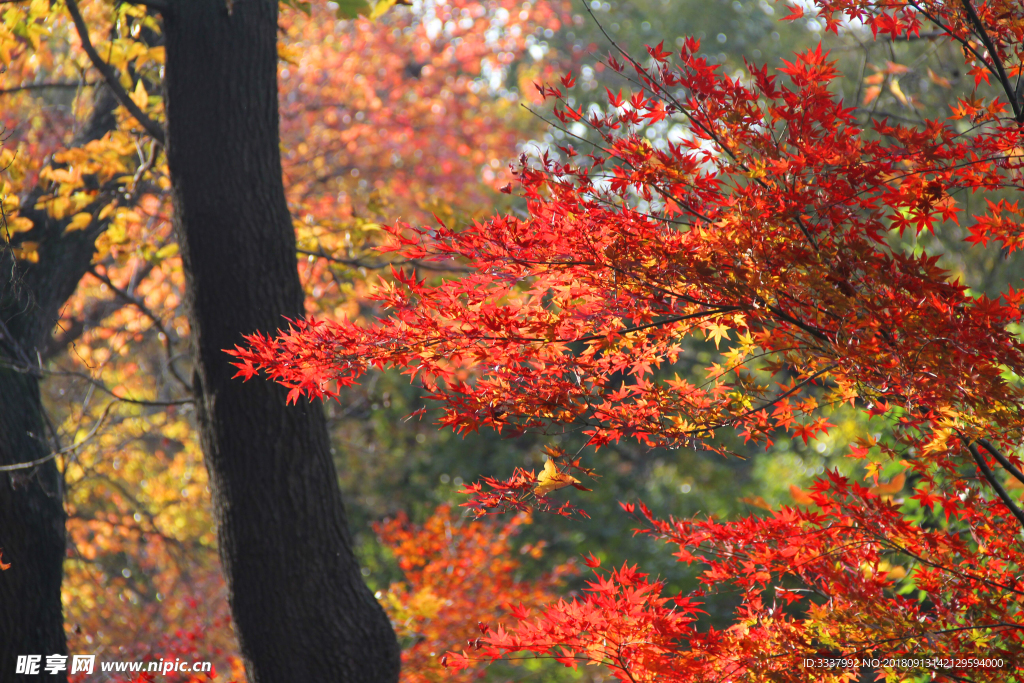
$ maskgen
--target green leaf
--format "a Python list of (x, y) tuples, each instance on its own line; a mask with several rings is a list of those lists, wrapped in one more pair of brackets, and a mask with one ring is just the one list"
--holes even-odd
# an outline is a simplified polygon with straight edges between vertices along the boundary
[(307, 1), (305, 2), (301, 0), (280, 0), (283, 5), (299, 10), (308, 16), (311, 14), (311, 3)]
[(372, 8), (367, 0), (335, 0), (337, 7), (335, 13), (338, 19), (352, 19), (360, 15), (366, 16), (371, 15)]

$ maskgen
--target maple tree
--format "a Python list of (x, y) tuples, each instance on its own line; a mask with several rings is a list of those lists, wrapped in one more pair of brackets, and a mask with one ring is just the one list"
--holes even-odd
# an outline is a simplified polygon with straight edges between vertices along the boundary
[[(631, 83), (631, 94), (607, 90), (607, 106), (585, 110), (573, 98), (574, 76), (541, 87), (563, 125), (584, 124), (592, 137), (533, 161), (523, 157), (516, 174), (529, 214), (499, 216), (464, 228), (392, 226), (389, 250), (399, 258), (465, 266), (469, 274), (436, 282), (396, 268), (379, 286), (376, 299), (388, 315), (376, 323), (301, 319), (277, 336), (255, 334), (233, 352), (242, 378), (264, 373), (290, 389), (289, 400), (334, 395), (372, 368), (398, 367), (442, 405), (441, 423), (462, 432), (488, 428), (506, 435), (557, 428), (581, 430), (596, 449), (628, 438), (650, 446), (695, 447), (728, 456), (725, 432), (766, 447), (786, 434), (806, 442), (827, 436), (837, 411), (847, 404), (862, 411), (869, 427), (848, 448), (866, 483), (833, 470), (794, 495), (794, 503), (737, 519), (659, 519), (642, 504), (625, 503), (647, 532), (678, 548), (678, 560), (702, 565), (701, 588), (689, 595), (663, 596), (662, 585), (629, 565), (597, 577), (583, 597), (517, 616), (482, 639), (483, 649), (448, 656), (455, 668), (525, 650), (573, 665), (603, 663), (621, 680), (856, 680), (862, 669), (894, 681), (908, 674), (952, 680), (1001, 680), (1023, 663), (1020, 572), (1024, 513), (1012, 493), (1024, 483), (1019, 452), (1024, 403), (1021, 291), (1012, 286), (995, 295), (978, 293), (940, 267), (939, 249), (905, 251), (900, 236), (940, 232), (977, 250), (996, 242), (1008, 255), (1020, 249), (1021, 124), (1022, 7), (1012, 2), (816, 0), (818, 17), (832, 33), (856, 20), (884, 38), (917, 37), (926, 24), (962, 50), (971, 80), (948, 116), (920, 120), (861, 116), (829, 88), (842, 75), (822, 47), (799, 53), (774, 72), (753, 62), (737, 77), (709, 65), (692, 38), (676, 54), (658, 44), (645, 60), (613, 52), (605, 63)], [(572, 515), (573, 505), (552, 492), (587, 483), (583, 459), (553, 448), (542, 472), (518, 470), (508, 479), (486, 478), (465, 488), (478, 513), (535, 507)], [(700, 626), (701, 604), (731, 590), (741, 597), (733, 625), (721, 630)], [(694, 344), (714, 345), (718, 357), (696, 382), (675, 373)], [(648, 139), (644, 128), (670, 119), (683, 130), (665, 139)], [(800, 662), (819, 657), (843, 657), (855, 663), (811, 671)], [(979, 193), (985, 206), (964, 201)]]

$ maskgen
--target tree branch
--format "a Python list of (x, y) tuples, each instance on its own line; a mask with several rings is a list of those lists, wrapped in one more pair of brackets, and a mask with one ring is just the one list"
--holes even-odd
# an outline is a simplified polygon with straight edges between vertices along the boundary
[(1009, 100), (1014, 113), (1014, 117), (1017, 122), (1024, 122), (1024, 114), (1013, 85), (1011, 84), (1002, 64), (1000, 57), (985, 27), (970, 0), (960, 0), (974, 28), (986, 47), (991, 58), (998, 79)]
[(372, 270), (379, 270), (391, 266), (398, 266), (409, 265), (437, 272), (449, 272), (466, 273), (475, 272), (471, 268), (463, 266), (441, 264), (443, 263), (417, 259), (413, 259), (385, 262), (371, 262), (356, 258), (345, 258), (333, 256), (321, 250), (316, 252), (302, 249), (296, 249), (297, 253), (324, 259), (330, 262), (353, 267), (360, 267)]
[(167, 12), (170, 8), (169, 3), (162, 0), (126, 0), (131, 4), (140, 5), (162, 13)]
[(1015, 503), (996, 478), (994, 474), (978, 451), (977, 446), (973, 443), (968, 443), (967, 447), (983, 476), (994, 489), (999, 497), (1017, 519), (1021, 526), (1024, 527), (1024, 512)]
[(1004, 455), (989, 442), (985, 439), (978, 439), (977, 442), (983, 446), (1013, 477), (1024, 484), (1024, 473), (1012, 464), (1006, 456)]
[(91, 42), (88, 29), (78, 7), (76, 0), (67, 0), (67, 7), (77, 31), (83, 48), (93, 65), (102, 75), (116, 98), (142, 126), (151, 137), (162, 145), (165, 145), (165, 138), (163, 129), (159, 124), (148, 117), (131, 98), (121, 85), (113, 68), (102, 59)]
[(84, 81), (78, 81), (76, 82), (54, 82), (34, 83), (8, 88), (0, 89), (0, 95), (5, 94), (9, 94), (23, 91), (27, 91), (49, 89), (76, 89), (82, 87), (92, 87), (96, 85), (96, 82)]
[[(172, 350), (173, 341), (170, 331), (164, 326), (162, 319), (149, 309), (143, 301), (128, 291), (117, 286), (105, 275), (101, 274), (94, 268), (90, 268), (88, 272), (109, 287), (117, 297), (134, 306), (153, 323), (154, 327), (162, 334), (167, 361), (167, 367), (172, 376), (184, 387), (189, 391), (192, 391), (192, 386), (178, 372), (174, 365), (174, 356)], [(146, 267), (146, 274), (152, 267), (151, 265)], [(139, 279), (146, 276), (144, 272)]]

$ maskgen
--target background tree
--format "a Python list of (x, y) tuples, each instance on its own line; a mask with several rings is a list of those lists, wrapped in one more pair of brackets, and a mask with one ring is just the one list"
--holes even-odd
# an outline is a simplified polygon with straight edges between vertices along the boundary
[[(59, 8), (38, 4), (6, 14), (13, 85), (5, 94), (7, 122), (30, 121), (17, 129), (7, 196), (26, 195), (41, 178), (45, 212), (59, 215), (72, 227), (66, 235), (76, 237), (85, 220), (93, 231), (82, 245), (83, 268), (89, 271), (67, 306), (53, 305), (62, 315), (55, 337), (40, 347), (49, 398), (56, 430), (68, 443), (57, 458), (68, 481), (72, 539), (76, 546), (65, 593), (76, 651), (116, 652), (119, 657), (157, 652), (160, 632), (204, 623), (211, 649), (227, 647), (230, 635), (218, 606), (222, 590), (208, 551), (215, 546), (208, 527), (206, 476), (197, 466), (198, 450), (189, 425), (188, 360), (180, 354), (190, 332), (180, 304), (184, 286), (177, 249), (170, 236), (169, 177), (159, 145), (148, 143), (137, 120), (116, 109), (112, 95), (105, 120), (117, 130), (88, 149), (77, 149), (65, 136), (85, 109), (72, 86), (88, 88), (97, 82), (79, 79), (93, 67), (76, 45), (76, 31)], [(160, 71), (165, 62), (160, 20), (133, 6), (91, 3), (81, 8), (97, 49), (121, 74), (122, 86), (153, 119), (160, 119), (163, 103)], [(466, 57), (442, 50), (416, 54), (427, 73), (408, 80), (436, 88), (419, 96), (426, 107), (452, 93), (443, 91), (450, 64), (467, 62)], [(515, 138), (493, 125), (465, 135), (476, 163), (493, 169), (490, 160), (512, 156)], [(21, 269), (41, 254), (30, 211), (12, 211), (11, 253)], [(373, 61), (374, 41), (361, 38), (362, 33), (391, 37), (396, 25), (340, 22), (327, 24), (359, 40), (356, 46), (366, 58), (348, 61), (357, 74)], [(522, 47), (536, 18), (515, 4), (502, 21), (519, 36), (469, 54), (475, 60)], [(318, 40), (328, 60), (355, 48), (314, 33), (324, 25), (297, 15), (284, 19), (302, 27), (293, 40)], [(316, 272), (305, 271), (307, 289), (339, 281), (319, 263)], [(443, 162), (452, 186), (465, 190), (476, 170), (461, 177), (453, 173), (458, 154)], [(364, 223), (343, 213), (329, 228), (365, 234)], [(319, 217), (330, 216), (321, 200), (334, 192), (301, 196), (295, 210), (320, 203)], [(337, 244), (332, 234), (304, 220), (299, 227), (328, 245)], [(344, 101), (332, 103), (334, 133), (346, 129)], [(299, 174), (322, 165), (322, 158), (301, 158), (289, 168)], [(310, 140), (302, 128), (285, 130), (286, 148)], [(55, 622), (60, 615), (53, 591), (50, 614), (30, 608), (26, 613)], [(372, 149), (377, 128), (362, 127), (359, 150)], [(389, 168), (366, 168), (361, 181), (386, 178)], [(440, 131), (461, 128), (442, 115), (430, 123)], [(143, 621), (154, 635), (143, 639), (126, 624)], [(480, 136), (494, 135), (493, 149), (480, 159)], [(424, 147), (416, 155), (428, 164), (441, 149)], [(470, 6), (477, 19), (492, 22), (498, 7), (483, 13)], [(107, 195), (92, 192), (97, 177), (106, 182)], [(209, 614), (188, 615), (198, 605), (211, 608)], [(11, 620), (12, 628), (27, 632), (25, 620)], [(412, 15), (401, 22), (425, 32)], [(66, 155), (49, 169), (48, 154)], [(20, 651), (58, 652), (49, 645)], [(97, 201), (79, 212), (84, 195)], [(66, 363), (57, 363), (69, 343), (71, 352)], [(426, 184), (413, 200), (426, 202)], [(65, 408), (66, 392), (79, 398)], [(294, 101), (286, 87), (282, 101)], [(211, 629), (225, 633), (209, 640)], [(95, 40), (107, 30), (109, 41)], [(462, 28), (464, 38), (476, 33)]]

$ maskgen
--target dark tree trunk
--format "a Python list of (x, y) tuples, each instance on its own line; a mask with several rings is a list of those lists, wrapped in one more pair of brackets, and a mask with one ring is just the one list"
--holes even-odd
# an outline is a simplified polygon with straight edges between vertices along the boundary
[[(66, 653), (61, 600), (62, 565), (65, 552), (65, 521), (60, 475), (52, 459), (37, 466), (3, 473), (0, 477), (0, 545), (3, 549), (3, 560), (11, 566), (0, 574), (0, 681), (13, 681), (22, 677), (15, 675), (17, 655), (40, 655), (44, 664), (46, 655)], [(40, 401), (38, 378), (23, 370), (0, 368), (0, 465), (8, 465), (41, 459), (50, 453)], [(11, 359), (5, 354), (3, 361), (7, 364)]]
[(221, 557), (230, 588), (232, 611), (251, 680), (257, 683), (292, 681), (386, 682), (398, 679), (399, 648), (387, 617), (365, 585), (354, 557), (321, 406), (317, 402), (286, 406), (286, 390), (269, 382), (236, 380), (226, 350), (242, 342), (241, 334), (279, 329), (285, 316), (297, 317), (303, 314), (303, 296), (297, 272), (294, 231), (285, 199), (279, 155), (277, 81), (277, 0), (178, 0), (165, 15), (168, 156), (174, 200), (175, 227), (184, 263), (195, 376), (194, 381), (200, 434), (213, 487)]
[[(97, 221), (86, 230), (65, 232), (66, 221), (53, 220), (44, 211), (26, 208), (20, 213), (34, 222), (33, 230), (16, 235), (18, 241), (38, 242), (38, 262), (16, 261), (5, 244), (0, 249), (0, 468), (0, 519), (0, 542), (4, 562), (12, 565), (0, 574), (0, 683), (26, 679), (15, 674), (17, 655), (41, 655), (38, 680), (66, 680), (66, 674), (44, 675), (45, 656), (67, 652), (61, 600), (62, 568), (66, 550), (63, 480), (51, 455), (57, 446), (47, 424), (40, 398), (38, 356), (46, 347), (60, 310), (90, 266), (96, 237), (106, 228), (106, 221)], [(78, 146), (99, 138), (114, 126), (115, 99), (105, 87), (97, 89), (93, 113), (74, 144)], [(21, 201), (24, 207), (34, 207), (39, 190)]]

